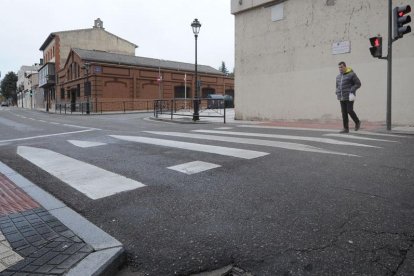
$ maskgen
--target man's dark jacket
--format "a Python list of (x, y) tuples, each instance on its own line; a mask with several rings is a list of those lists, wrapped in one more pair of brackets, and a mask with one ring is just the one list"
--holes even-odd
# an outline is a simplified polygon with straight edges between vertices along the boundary
[(336, 91), (337, 99), (341, 101), (349, 100), (349, 94), (352, 93), (356, 96), (356, 90), (361, 87), (361, 83), (355, 72), (349, 67), (347, 67), (345, 72), (340, 74), (336, 77)]

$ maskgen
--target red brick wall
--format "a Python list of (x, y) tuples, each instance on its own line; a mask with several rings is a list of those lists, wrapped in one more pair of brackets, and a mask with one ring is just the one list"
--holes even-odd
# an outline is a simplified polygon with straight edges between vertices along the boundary
[[(104, 111), (119, 110), (130, 107), (142, 105), (146, 108), (148, 104), (144, 101), (151, 101), (155, 99), (170, 99), (174, 97), (175, 86), (184, 86), (184, 75), (187, 74), (187, 88), (193, 95), (194, 91), (193, 86), (194, 79), (193, 72), (175, 71), (161, 68), (162, 82), (158, 81), (159, 75), (158, 68), (147, 68), (90, 62), (89, 80), (92, 84), (92, 94), (90, 99), (99, 110), (101, 105)], [(57, 95), (56, 99), (57, 103), (70, 103), (67, 91), (76, 88), (79, 83), (81, 85), (80, 96), (76, 98), (76, 102), (85, 102), (86, 98), (84, 95), (84, 83), (86, 79), (83, 68), (80, 77), (74, 79), (70, 79), (66, 76), (69, 66), (73, 63), (78, 63), (81, 67), (84, 62), (72, 51), (66, 63), (58, 73), (59, 81), (56, 91)], [(200, 97), (202, 89), (212, 91), (217, 94), (223, 94), (225, 89), (234, 89), (234, 79), (218, 75), (200, 73), (199, 78), (202, 82), (202, 86), (200, 89)], [(61, 100), (61, 87), (65, 92), (65, 97)], [(144, 103), (138, 105), (138, 100)], [(98, 66), (100, 70), (96, 70)]]

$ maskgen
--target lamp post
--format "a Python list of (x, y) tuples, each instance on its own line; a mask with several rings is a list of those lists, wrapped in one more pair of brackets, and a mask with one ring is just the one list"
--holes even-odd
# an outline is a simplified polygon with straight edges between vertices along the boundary
[[(44, 96), (46, 96), (46, 112), (49, 112), (49, 92), (50, 88), (48, 86), (45, 90)], [(46, 81), (46, 83), (49, 83), (49, 75), (45, 75)]]
[(86, 61), (82, 67), (82, 69), (84, 69), (86, 73), (86, 77), (84, 87), (84, 96), (88, 97), (87, 98), (86, 110), (86, 114), (90, 114), (90, 100), (91, 90), (91, 86), (88, 79), (89, 75), (89, 73), (90, 63), (87, 62)]
[(197, 18), (192, 22), (191, 26), (195, 37), (195, 87), (195, 97), (194, 106), (193, 121), (198, 121), (199, 119), (199, 87), (198, 80), (197, 61), (197, 40), (201, 25)]
[(30, 109), (33, 109), (33, 88), (32, 81), (33, 80), (29, 79), (30, 90), (29, 94), (30, 92), (29, 96), (30, 94)]

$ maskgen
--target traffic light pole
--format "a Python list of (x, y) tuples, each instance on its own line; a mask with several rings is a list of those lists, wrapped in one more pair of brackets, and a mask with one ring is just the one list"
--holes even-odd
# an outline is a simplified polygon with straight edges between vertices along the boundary
[[(411, 5), (398, 6), (393, 9), (392, 6), (392, 0), (388, 0), (388, 52), (386, 57), (382, 57), (382, 39), (379, 35), (375, 37), (372, 37), (369, 39), (372, 47), (368, 49), (371, 51), (371, 55), (380, 59), (387, 59), (387, 92), (386, 115), (386, 126), (388, 131), (392, 130), (391, 129), (392, 97), (392, 43), (397, 40), (401, 38), (406, 34), (411, 32), (411, 26), (403, 26), (411, 22), (411, 17), (407, 14), (411, 12)], [(393, 26), (394, 28), (394, 35), (393, 32)]]
[(387, 100), (386, 121), (386, 126), (388, 131), (392, 130), (391, 129), (391, 112), (392, 90), (392, 44), (393, 40), (392, 33), (392, 0), (388, 0), (388, 43), (387, 64)]

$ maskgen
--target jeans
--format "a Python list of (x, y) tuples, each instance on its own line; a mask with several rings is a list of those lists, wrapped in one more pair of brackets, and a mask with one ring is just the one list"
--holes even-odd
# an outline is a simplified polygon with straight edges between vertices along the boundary
[(360, 121), (353, 109), (354, 101), (350, 101), (346, 100), (344, 101), (340, 101), (342, 116), (343, 121), (343, 125), (344, 129), (349, 129), (349, 123), (348, 114), (350, 115), (355, 124), (359, 123)]

